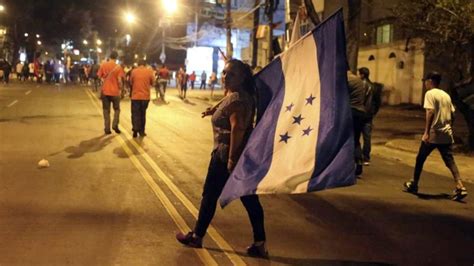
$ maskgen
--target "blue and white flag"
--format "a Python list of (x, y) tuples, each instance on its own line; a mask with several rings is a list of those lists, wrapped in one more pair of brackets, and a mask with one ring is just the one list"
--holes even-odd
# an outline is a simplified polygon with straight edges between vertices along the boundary
[(257, 124), (235, 168), (226, 184), (220, 199), (221, 206), (225, 206), (231, 201), (245, 195), (276, 193), (302, 193), (355, 184), (356, 180), (355, 175), (353, 131), (346, 72), (347, 68), (345, 38), (342, 9), (340, 10), (297, 42), (256, 75), (258, 97), (257, 110)]

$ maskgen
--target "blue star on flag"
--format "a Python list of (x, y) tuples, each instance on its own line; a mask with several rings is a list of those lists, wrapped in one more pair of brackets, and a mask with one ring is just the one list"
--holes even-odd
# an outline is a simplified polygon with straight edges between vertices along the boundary
[(306, 97), (306, 105), (310, 104), (311, 105), (313, 104), (313, 100), (317, 98), (315, 97), (311, 94), (307, 99)]
[(301, 136), (309, 136), (310, 133), (313, 129), (309, 126), (307, 129), (303, 130), (303, 135)]
[(293, 124), (297, 123), (297, 124), (301, 125), (301, 121), (304, 119), (301, 114), (298, 116), (293, 116), (294, 122), (293, 120)]
[(286, 143), (288, 143), (288, 140), (292, 137), (288, 135), (288, 133), (287, 131), (284, 135), (280, 135), (280, 139), (281, 138), (279, 142), (283, 142), (284, 141)]
[(291, 112), (291, 111), (294, 106), (294, 104), (292, 103), (288, 106), (286, 106), (286, 111), (284, 112)]

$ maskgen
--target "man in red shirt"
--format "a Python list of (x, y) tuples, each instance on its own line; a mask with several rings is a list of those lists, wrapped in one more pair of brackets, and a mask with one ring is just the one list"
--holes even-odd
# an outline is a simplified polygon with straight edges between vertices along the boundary
[(189, 79), (192, 91), (194, 89), (195, 79), (196, 81), (196, 76), (195, 71), (191, 71), (193, 72), (189, 75)]
[(121, 66), (116, 63), (118, 57), (118, 53), (114, 50), (110, 55), (110, 60), (102, 64), (97, 72), (97, 76), (102, 79), (103, 83), (101, 90), (103, 110), (104, 122), (104, 130), (105, 134), (111, 134), (110, 127), (110, 107), (111, 103), (113, 104), (114, 114), (112, 125), (112, 129), (117, 133), (121, 133), (118, 127), (119, 122), (120, 108), (120, 90), (125, 74)]
[(130, 81), (132, 90), (131, 97), (132, 126), (134, 139), (139, 133), (142, 137), (146, 136), (145, 130), (146, 118), (146, 110), (148, 106), (150, 98), (150, 90), (153, 85), (154, 78), (154, 74), (152, 69), (146, 67), (146, 63), (144, 59), (139, 61), (139, 66), (131, 71)]
[(158, 99), (158, 92), (160, 95), (160, 97), (163, 102), (167, 102), (165, 100), (165, 96), (167, 84), (168, 83), (170, 74), (168, 69), (165, 64), (159, 69), (158, 74), (158, 79), (156, 95), (156, 99)]

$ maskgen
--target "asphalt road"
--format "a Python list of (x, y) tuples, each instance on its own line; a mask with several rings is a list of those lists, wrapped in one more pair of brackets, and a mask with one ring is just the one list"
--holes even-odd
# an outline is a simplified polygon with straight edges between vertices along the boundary
[[(96, 96), (88, 87), (78, 86), (22, 84), (17, 83), (0, 89), (0, 265), (216, 265), (359, 265), (382, 264), (413, 265), (473, 265), (474, 261), (474, 185), (466, 184), (471, 194), (464, 202), (454, 202), (446, 198), (453, 188), (451, 177), (427, 173), (423, 175), (419, 196), (402, 192), (402, 183), (411, 175), (413, 168), (395, 161), (375, 157), (356, 186), (300, 195), (267, 195), (260, 197), (264, 208), (270, 260), (246, 257), (245, 248), (252, 240), (250, 226), (244, 209), (237, 200), (224, 210), (219, 209), (204, 243), (205, 248), (198, 250), (182, 247), (173, 237), (178, 230), (189, 230), (194, 224), (212, 145), (210, 118), (200, 119), (200, 112), (207, 107), (207, 103), (193, 99), (187, 102), (180, 101), (174, 89), (168, 91), (169, 105), (149, 104), (146, 138), (131, 139), (130, 100), (122, 101), (121, 125), (123, 134), (104, 135), (101, 108)], [(37, 163), (44, 157), (52, 166), (38, 170)]]

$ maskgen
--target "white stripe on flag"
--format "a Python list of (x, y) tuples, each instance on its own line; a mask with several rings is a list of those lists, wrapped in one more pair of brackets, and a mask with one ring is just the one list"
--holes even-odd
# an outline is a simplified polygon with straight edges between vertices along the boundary
[[(319, 71), (317, 59), (317, 47), (313, 36), (309, 35), (303, 40), (297, 43), (281, 56), (282, 68), (285, 79), (284, 101), (280, 112), (275, 134), (272, 162), (269, 170), (257, 187), (257, 193), (299, 193), (306, 192), (309, 180), (314, 170), (320, 115), (320, 88)], [(281, 136), (287, 133), (290, 136), (286, 144)], [(295, 123), (295, 117), (303, 117), (301, 124)], [(303, 136), (304, 130), (312, 129), (309, 134)], [(309, 104), (307, 99), (312, 96), (316, 98)], [(293, 104), (291, 111), (286, 110)]]

